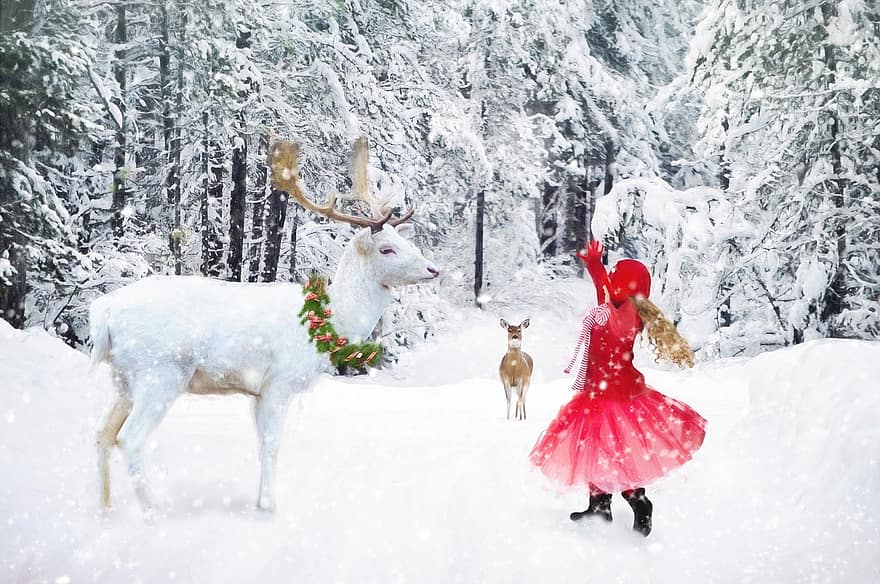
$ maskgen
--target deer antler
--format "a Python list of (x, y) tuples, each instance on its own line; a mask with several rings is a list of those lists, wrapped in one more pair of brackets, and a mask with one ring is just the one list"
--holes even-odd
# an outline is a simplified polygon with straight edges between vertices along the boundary
[(409, 209), (408, 211), (401, 216), (390, 220), (388, 224), (395, 227), (401, 224), (409, 221), (412, 217), (415, 211), (414, 207)]
[[(350, 175), (352, 182), (351, 198), (363, 201), (369, 205), (371, 214), (375, 218), (385, 216), (390, 210), (386, 201), (379, 200), (370, 193), (368, 172), (369, 154), (369, 144), (366, 136), (361, 135), (354, 143), (350, 162)], [(414, 215), (414, 209), (409, 209), (401, 217), (389, 220), (389, 225), (396, 226), (409, 220)]]
[(350, 175), (352, 182), (352, 186), (351, 197), (365, 202), (369, 205), (372, 214), (377, 216), (376, 200), (370, 196), (369, 189), (368, 167), (369, 157), (369, 148), (366, 136), (362, 135), (355, 141), (350, 159)]
[[(374, 233), (380, 231), (385, 223), (395, 226), (409, 219), (413, 213), (412, 209), (402, 217), (391, 221), (392, 210), (388, 210), (380, 218), (374, 219), (347, 214), (337, 210), (335, 206), (337, 194), (331, 193), (325, 206), (321, 206), (313, 202), (304, 194), (298, 171), (300, 146), (297, 144), (281, 140), (275, 140), (270, 147), (268, 155), (268, 163), (271, 169), (273, 187), (278, 190), (287, 192), (305, 208), (334, 220), (345, 222), (360, 227), (369, 227)], [(364, 164), (364, 177), (367, 170)], [(364, 147), (366, 142), (364, 138)]]

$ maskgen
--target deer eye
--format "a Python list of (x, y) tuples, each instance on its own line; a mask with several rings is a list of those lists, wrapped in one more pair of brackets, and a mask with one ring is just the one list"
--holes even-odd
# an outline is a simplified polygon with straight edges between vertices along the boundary
[(392, 247), (388, 246), (382, 246), (379, 250), (381, 254), (386, 255), (394, 255), (396, 254), (396, 250)]

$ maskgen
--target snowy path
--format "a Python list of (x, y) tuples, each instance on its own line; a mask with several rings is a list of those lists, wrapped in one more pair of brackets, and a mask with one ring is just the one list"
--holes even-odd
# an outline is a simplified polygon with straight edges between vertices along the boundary
[[(823, 342), (746, 360), (705, 364), (687, 373), (647, 370), (649, 383), (690, 403), (711, 421), (706, 444), (693, 462), (648, 490), (655, 504), (655, 532), (646, 540), (630, 533), (631, 511), (615, 496), (613, 525), (569, 522), (568, 512), (584, 505), (580, 493), (555, 495), (526, 464), (526, 455), (546, 423), (569, 396), (569, 381), (557, 373), (570, 345), (558, 322), (533, 325), (524, 342), (538, 364), (526, 423), (504, 420), (504, 395), (493, 374), (505, 341), (496, 321), (487, 317), (407, 357), (400, 369), (368, 379), (326, 379), (292, 408), (279, 463), (277, 512), (272, 516), (253, 511), (258, 467), (249, 401), (243, 398), (185, 398), (179, 401), (155, 434), (146, 465), (166, 513), (153, 525), (144, 524), (118, 454), (112, 462), (115, 509), (108, 518), (98, 518), (93, 433), (109, 393), (106, 376), (88, 377), (86, 359), (40, 333), (0, 332), (0, 582), (449, 582), (875, 582), (880, 580), (880, 505), (868, 496), (880, 490), (878, 437), (880, 349), (875, 343)], [(833, 391), (822, 388), (833, 379), (841, 384)], [(772, 391), (758, 405), (754, 395)]]

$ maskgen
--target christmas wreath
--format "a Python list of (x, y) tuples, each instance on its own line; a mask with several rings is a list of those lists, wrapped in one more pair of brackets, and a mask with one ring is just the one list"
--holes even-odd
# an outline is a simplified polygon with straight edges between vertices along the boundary
[(314, 342), (319, 353), (327, 353), (333, 365), (337, 367), (343, 366), (362, 367), (369, 365), (373, 365), (381, 359), (382, 349), (380, 344), (367, 342), (351, 343), (346, 337), (338, 335), (330, 321), (332, 312), (328, 305), (330, 301), (327, 291), (326, 280), (320, 276), (314, 276), (305, 282), (303, 289), (305, 295), (303, 307), (299, 314), (302, 324), (308, 324), (308, 332), (310, 340)]

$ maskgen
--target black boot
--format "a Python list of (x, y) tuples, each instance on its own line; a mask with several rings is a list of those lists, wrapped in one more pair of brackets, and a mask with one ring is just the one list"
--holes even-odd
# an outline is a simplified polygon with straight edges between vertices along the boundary
[(649, 535), (652, 529), (652, 517), (653, 505), (651, 501), (646, 497), (644, 488), (638, 488), (633, 490), (625, 491), (621, 494), (634, 511), (634, 518), (633, 529), (646, 537)]
[(608, 493), (596, 492), (591, 492), (589, 501), (589, 505), (586, 510), (579, 512), (574, 512), (570, 514), (571, 521), (577, 521), (583, 518), (596, 516), (604, 519), (609, 522), (612, 522), (611, 505), (611, 499), (612, 495)]

